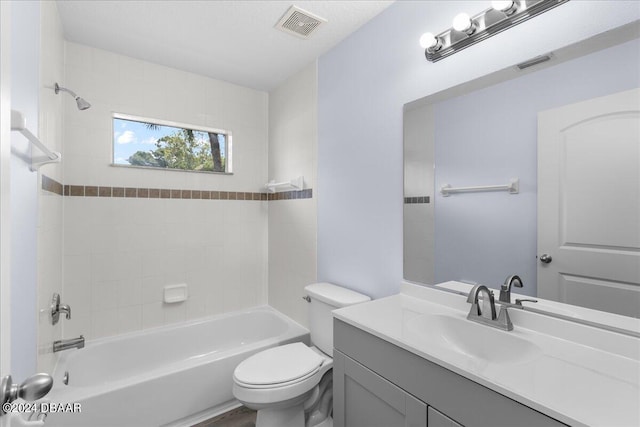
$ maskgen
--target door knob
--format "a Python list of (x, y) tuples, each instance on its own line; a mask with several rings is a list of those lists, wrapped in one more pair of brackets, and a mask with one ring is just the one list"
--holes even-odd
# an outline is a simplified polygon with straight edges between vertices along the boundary
[(548, 264), (552, 262), (552, 258), (550, 255), (546, 254), (542, 254), (539, 258), (542, 263)]
[[(28, 378), (20, 385), (13, 383), (10, 374), (2, 378), (0, 388), (0, 403), (2, 404), (16, 400), (17, 398), (21, 398), (26, 401), (34, 401), (43, 397), (50, 391), (53, 385), (53, 379), (49, 374), (43, 373), (39, 373)], [(2, 414), (2, 409), (0, 409), (0, 414)]]

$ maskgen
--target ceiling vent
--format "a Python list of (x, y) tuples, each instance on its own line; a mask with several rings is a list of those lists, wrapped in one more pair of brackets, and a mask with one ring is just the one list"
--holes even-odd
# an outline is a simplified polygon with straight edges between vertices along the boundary
[(327, 21), (324, 19), (295, 6), (291, 6), (289, 9), (276, 25), (275, 28), (298, 37), (306, 39), (310, 37), (310, 35), (316, 31), (319, 26)]

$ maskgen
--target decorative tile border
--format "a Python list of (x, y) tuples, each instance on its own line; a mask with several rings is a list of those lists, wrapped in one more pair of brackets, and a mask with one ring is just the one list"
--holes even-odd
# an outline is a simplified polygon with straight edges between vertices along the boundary
[(63, 185), (55, 180), (44, 175), (42, 175), (42, 183), (41, 185), (43, 190), (51, 192), (59, 195), (63, 195)]
[(271, 201), (282, 200), (301, 199), (305, 199), (312, 198), (312, 189), (303, 189), (305, 190), (290, 191), (274, 193), (268, 193), (268, 200)]
[(268, 201), (302, 199), (312, 198), (312, 189), (274, 193), (244, 192), (220, 191), (193, 190), (149, 188), (99, 186), (67, 185), (63, 185), (55, 180), (44, 175), (42, 175), (42, 189), (60, 195), (75, 197), (153, 198), (168, 199), (189, 199), (212, 200), (234, 200), (257, 201)]
[(405, 197), (404, 199), (404, 203), (407, 204), (426, 204), (430, 203), (430, 196), (422, 196), (418, 197)]

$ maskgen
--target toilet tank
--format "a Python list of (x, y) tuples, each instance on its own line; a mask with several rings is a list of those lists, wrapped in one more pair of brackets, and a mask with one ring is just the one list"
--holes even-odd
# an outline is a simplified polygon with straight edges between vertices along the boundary
[(309, 323), (310, 335), (312, 344), (319, 348), (324, 353), (332, 356), (333, 350), (333, 322), (332, 311), (339, 308), (370, 301), (370, 297), (348, 289), (329, 283), (314, 283), (305, 287), (305, 290), (310, 299), (309, 316)]

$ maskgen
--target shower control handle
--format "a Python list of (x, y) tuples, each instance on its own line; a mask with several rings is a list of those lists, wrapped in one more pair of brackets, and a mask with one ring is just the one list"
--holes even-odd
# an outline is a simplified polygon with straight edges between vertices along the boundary
[(60, 313), (64, 313), (66, 318), (67, 319), (71, 319), (71, 309), (69, 305), (63, 304), (60, 303), (60, 295), (54, 292), (51, 305), (51, 321), (53, 326), (59, 322)]

